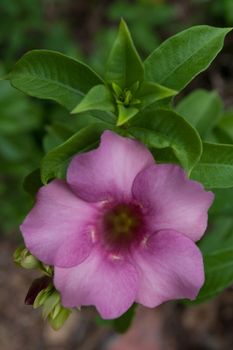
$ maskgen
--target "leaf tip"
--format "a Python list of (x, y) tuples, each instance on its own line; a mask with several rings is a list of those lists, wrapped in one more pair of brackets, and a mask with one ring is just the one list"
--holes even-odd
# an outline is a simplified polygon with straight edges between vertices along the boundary
[(75, 106), (70, 112), (70, 114), (75, 114), (79, 113), (79, 105)]
[(121, 18), (119, 27), (119, 31), (121, 31), (128, 34), (129, 35), (130, 33), (126, 22), (122, 16)]

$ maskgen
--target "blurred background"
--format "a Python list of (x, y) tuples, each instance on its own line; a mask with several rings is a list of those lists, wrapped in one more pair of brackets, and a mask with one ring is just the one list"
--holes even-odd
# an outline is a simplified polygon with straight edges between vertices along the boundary
[[(198, 306), (187, 308), (180, 304), (168, 303), (154, 310), (139, 308), (132, 328), (126, 335), (118, 337), (110, 327), (96, 325), (94, 311), (90, 309), (74, 314), (61, 331), (55, 332), (42, 322), (39, 313), (23, 305), (24, 298), (34, 273), (17, 269), (11, 261), (12, 254), (20, 240), (18, 227), (31, 205), (31, 199), (23, 190), (22, 182), (25, 175), (37, 167), (44, 152), (60, 142), (59, 133), (59, 123), (65, 123), (68, 129), (75, 128), (75, 119), (65, 109), (51, 102), (30, 98), (13, 89), (7, 81), (0, 81), (0, 350), (36, 349), (81, 350), (103, 349), (110, 350), (153, 350), (229, 350), (233, 349), (233, 289), (228, 290), (209, 302)], [(233, 0), (137, 0), (133, 1), (111, 0), (0, 0), (0, 76), (4, 76), (24, 53), (32, 49), (47, 49), (56, 50), (85, 61), (101, 74), (109, 51), (116, 34), (119, 20), (122, 16), (126, 20), (140, 54), (144, 58), (165, 39), (181, 30), (196, 24), (207, 24), (217, 26), (233, 26)], [(223, 50), (208, 70), (195, 79), (184, 91), (183, 95), (198, 87), (217, 91), (223, 100), (225, 107), (231, 112), (233, 105), (233, 38), (231, 34), (227, 39)], [(51, 126), (55, 126), (56, 134)]]

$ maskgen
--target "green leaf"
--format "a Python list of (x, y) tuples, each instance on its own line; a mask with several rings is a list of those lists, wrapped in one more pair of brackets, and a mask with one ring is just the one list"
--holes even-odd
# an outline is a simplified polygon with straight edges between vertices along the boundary
[(233, 145), (229, 145), (209, 143), (203, 142), (203, 152), (201, 158), (199, 162), (193, 170), (191, 174), (191, 178), (198, 181), (203, 183), (206, 188), (220, 188), (233, 187)]
[[(220, 249), (226, 249), (233, 246), (233, 218), (232, 213), (233, 209), (231, 207), (231, 214), (227, 214), (217, 215), (216, 216), (210, 215), (208, 226), (208, 230), (207, 231), (201, 240), (198, 245), (204, 255), (212, 254)], [(231, 204), (232, 206), (232, 199)]]
[(74, 130), (69, 127), (67, 127), (67, 124), (58, 122), (53, 122), (52, 124), (46, 127), (46, 134), (43, 139), (43, 149), (44, 149), (46, 153), (55, 147), (62, 143), (67, 139), (73, 135), (76, 130)]
[(135, 97), (139, 99), (142, 103), (141, 108), (145, 108), (149, 105), (154, 103), (157, 101), (176, 95), (177, 93), (176, 91), (155, 83), (149, 82), (144, 81), (140, 86), (140, 87), (137, 92), (136, 91)]
[(154, 111), (158, 109), (171, 109), (173, 108), (172, 104), (173, 100), (172, 102), (172, 97), (168, 97), (166, 98), (165, 98), (161, 100), (159, 100), (151, 104), (146, 107), (146, 110)]
[(193, 303), (198, 303), (210, 298), (211, 297), (222, 291), (233, 283), (233, 248), (227, 248), (227, 249), (216, 251), (214, 253), (204, 256), (205, 276), (205, 283), (200, 292), (197, 298)]
[(41, 167), (41, 178), (43, 183), (45, 184), (51, 179), (55, 177), (59, 178), (63, 178), (65, 174), (64, 173), (69, 162), (72, 156), (78, 153), (90, 149), (94, 145), (98, 143), (100, 136), (105, 129), (107, 128), (111, 129), (111, 127), (108, 127), (108, 124), (101, 123), (97, 123), (89, 126), (81, 130), (76, 133), (70, 138), (67, 141), (48, 152), (42, 160)]
[[(213, 215), (221, 214), (230, 215), (233, 219), (233, 204), (232, 206), (233, 200), (233, 188), (226, 188), (224, 189), (214, 189), (215, 197), (213, 204), (210, 209), (209, 212), (209, 213)], [(232, 237), (233, 239), (233, 234)]]
[(163, 43), (145, 60), (145, 79), (151, 81), (161, 84), (175, 90), (179, 91), (185, 87), (195, 76), (207, 68), (222, 48), (225, 35), (231, 31), (231, 28), (216, 28), (204, 25), (195, 26), (181, 32), (170, 38)]
[(231, 110), (227, 112), (223, 115), (223, 116), (218, 125), (218, 129), (220, 129), (225, 135), (226, 136), (229, 143), (233, 143), (233, 111)]
[(40, 169), (38, 168), (34, 170), (24, 178), (23, 185), (24, 190), (28, 193), (34, 197), (40, 187), (43, 185), (41, 181)]
[(132, 322), (135, 314), (135, 310), (137, 305), (135, 303), (129, 310), (120, 317), (116, 319), (113, 320), (113, 326), (115, 330), (119, 333), (124, 333), (128, 330), (131, 325)]
[[(188, 301), (185, 303), (192, 304), (199, 303), (212, 297), (226, 288), (233, 283), (233, 249), (231, 248), (233, 244), (233, 219), (232, 214), (228, 215), (223, 215), (211, 216), (209, 223), (207, 232), (198, 244), (204, 257), (205, 277), (205, 282), (196, 300), (192, 302)], [(221, 190), (221, 192), (226, 192), (226, 190)]]
[(94, 123), (104, 122), (115, 125), (116, 123), (116, 117), (112, 113), (108, 113), (104, 111), (99, 111), (95, 110), (90, 112), (82, 113), (79, 114), (74, 117), (72, 115), (72, 120), (69, 121), (69, 123), (53, 122), (52, 125), (47, 126), (46, 129), (47, 132), (43, 139), (43, 147), (46, 153), (59, 145), (64, 142), (76, 132)]
[(83, 63), (57, 52), (45, 50), (34, 50), (27, 53), (18, 61), (13, 69), (8, 76), (13, 86), (27, 94), (39, 98), (54, 100), (65, 107), (69, 110), (73, 109), (88, 91), (94, 86), (102, 83), (102, 80), (93, 70)]
[(132, 322), (134, 317), (137, 304), (132, 304), (134, 305), (130, 307), (130, 309), (120, 317), (116, 319), (108, 320), (102, 319), (98, 314), (95, 319), (97, 325), (104, 326), (108, 326), (113, 327), (116, 332), (121, 333), (125, 333), (129, 328)]
[(120, 126), (124, 124), (128, 121), (134, 116), (138, 113), (139, 110), (137, 108), (133, 107), (125, 107), (124, 105), (118, 104), (118, 115), (117, 126)]
[(107, 87), (103, 85), (97, 85), (90, 89), (90, 90), (84, 97), (81, 101), (72, 111), (73, 114), (78, 113), (85, 112), (91, 110), (101, 110), (114, 113), (115, 107), (113, 102), (113, 98), (111, 94), (111, 93)]
[(93, 110), (91, 111), (79, 114), (75, 116), (75, 126), (76, 130), (79, 129), (81, 125), (86, 126), (91, 125), (89, 124), (95, 123), (102, 122), (111, 124), (115, 126), (116, 122), (117, 119), (115, 114), (105, 111), (95, 110)]
[(176, 108), (177, 112), (181, 115), (191, 124), (197, 129), (200, 135), (206, 139), (208, 136), (208, 134), (217, 123), (219, 119), (222, 112), (222, 102), (220, 98), (216, 92), (211, 92), (204, 90), (200, 89), (193, 92), (186, 97), (178, 104)]
[(100, 315), (98, 313), (95, 317), (95, 321), (98, 326), (108, 327), (112, 327), (113, 325), (114, 320), (112, 319), (102, 319)]
[(110, 83), (115, 83), (123, 89), (128, 88), (132, 85), (137, 81), (142, 81), (144, 76), (144, 70), (143, 65), (134, 45), (129, 31), (125, 22), (121, 20), (117, 38), (116, 39), (111, 50), (107, 63), (105, 75), (106, 80)]
[(198, 161), (200, 157), (202, 149), (200, 137), (192, 126), (183, 119), (182, 117), (170, 110), (159, 109), (154, 111), (147, 111), (140, 113), (139, 117), (132, 121), (128, 133), (132, 135), (140, 140), (149, 147), (153, 149), (157, 149), (170, 148), (181, 164), (189, 173)]

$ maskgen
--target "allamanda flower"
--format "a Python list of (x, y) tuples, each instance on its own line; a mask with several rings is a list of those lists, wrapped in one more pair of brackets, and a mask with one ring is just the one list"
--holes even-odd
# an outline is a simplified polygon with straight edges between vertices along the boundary
[(21, 227), (26, 246), (30, 252), (44, 263), (54, 266), (54, 283), (62, 298), (62, 304), (66, 307), (79, 307), (85, 305), (94, 305), (104, 319), (118, 318), (135, 302), (148, 307), (154, 307), (167, 300), (183, 298), (194, 299), (204, 281), (204, 274), (202, 256), (194, 242), (201, 238), (207, 226), (207, 212), (213, 200), (213, 193), (205, 191), (200, 183), (189, 180), (182, 168), (176, 165), (164, 164), (157, 165), (148, 149), (138, 141), (122, 137), (110, 131), (105, 131), (102, 136), (100, 146), (95, 150), (74, 156), (69, 166), (66, 181), (54, 180), (39, 190), (35, 205), (26, 218)]

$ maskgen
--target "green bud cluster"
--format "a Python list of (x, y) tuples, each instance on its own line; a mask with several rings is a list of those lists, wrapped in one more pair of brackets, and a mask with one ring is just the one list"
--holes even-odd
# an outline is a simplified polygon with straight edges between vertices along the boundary
[(13, 260), (15, 264), (23, 268), (28, 269), (37, 269), (42, 270), (44, 274), (48, 276), (52, 276), (53, 272), (53, 268), (50, 266), (45, 264), (40, 261), (30, 253), (30, 252), (25, 246), (21, 245), (15, 251), (13, 255)]
[(71, 313), (71, 309), (66, 308), (62, 306), (61, 301), (60, 295), (53, 285), (52, 281), (53, 271), (53, 267), (48, 265), (44, 264), (31, 254), (29, 250), (24, 246), (19, 246), (15, 251), (13, 255), (13, 261), (19, 266), (26, 269), (38, 269), (43, 272), (43, 276), (33, 281), (28, 291), (25, 301), (26, 305), (33, 305), (33, 308), (36, 309), (40, 307), (42, 308), (42, 315), (43, 319), (48, 321), (54, 330), (60, 329), (68, 318)]
[(28, 249), (23, 246), (19, 246), (15, 251), (13, 256), (13, 260), (17, 265), (26, 269), (35, 269), (40, 268), (41, 263), (40, 262), (40, 261), (31, 254), (28, 250)]
[(42, 316), (44, 320), (48, 319), (49, 322), (53, 329), (56, 330), (60, 329), (71, 314), (71, 309), (65, 308), (62, 306), (61, 301), (60, 294), (56, 290), (52, 284), (48, 284), (50, 285), (44, 289), (41, 290), (36, 297), (34, 302), (33, 304), (33, 308), (36, 309), (40, 307), (42, 307)]
[(141, 104), (141, 100), (135, 97), (135, 93), (136, 94), (140, 84), (137, 80), (133, 85), (128, 88), (126, 88), (122, 89), (119, 85), (113, 82), (112, 87), (113, 93), (117, 107), (118, 112), (118, 116), (117, 125), (120, 126), (122, 125), (133, 116), (139, 112), (138, 108), (135, 108), (135, 105), (139, 105)]

